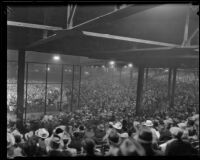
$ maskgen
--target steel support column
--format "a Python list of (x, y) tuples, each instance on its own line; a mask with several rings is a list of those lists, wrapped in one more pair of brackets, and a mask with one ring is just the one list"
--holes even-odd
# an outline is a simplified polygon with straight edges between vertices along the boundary
[(26, 122), (27, 108), (27, 98), (28, 94), (27, 96), (28, 92), (28, 61), (26, 64), (26, 91), (25, 104), (25, 122)]
[(25, 51), (23, 50), (19, 50), (18, 55), (18, 72), (17, 89), (17, 108), (16, 112), (17, 116), (17, 122), (16, 126), (19, 130), (20, 132), (22, 129), (23, 125), (23, 121), (24, 99), (24, 87), (25, 71)]
[(46, 69), (45, 67), (46, 71), (46, 75), (45, 79), (46, 77), (45, 82), (45, 105), (44, 108), (45, 106), (44, 111), (44, 116), (46, 113), (47, 99), (47, 87), (48, 73), (48, 64), (46, 64)]
[(133, 78), (133, 68), (130, 68), (130, 86), (132, 84)]
[(174, 106), (174, 100), (175, 92), (176, 82), (177, 68), (173, 68), (173, 74), (172, 87), (171, 97), (170, 108), (173, 108)]
[(63, 89), (63, 77), (64, 65), (62, 63), (61, 76), (61, 83), (60, 96), (60, 103), (59, 110), (61, 113), (62, 108), (61, 110), (62, 105), (62, 101)]
[(143, 86), (144, 80), (144, 68), (143, 66), (139, 66), (138, 73), (138, 78), (137, 87), (137, 91), (136, 106), (136, 114), (140, 114), (141, 107), (142, 101)]
[(145, 75), (145, 87), (147, 91), (147, 87), (148, 83), (147, 85), (148, 81), (148, 76), (149, 68), (146, 68), (145, 72), (146, 70)]
[(172, 74), (172, 68), (169, 68), (168, 81), (168, 98), (170, 103), (171, 99), (170, 101), (171, 98), (171, 88)]
[(80, 71), (79, 80), (79, 84), (78, 97), (78, 108), (79, 110), (80, 100), (80, 96), (81, 82), (81, 76), (82, 68), (80, 64)]
[(73, 64), (72, 75), (72, 85), (71, 96), (71, 100), (70, 111), (72, 111), (73, 103), (73, 96), (74, 82), (74, 66)]
[(121, 83), (122, 71), (122, 67), (119, 68), (120, 76), (119, 82)]

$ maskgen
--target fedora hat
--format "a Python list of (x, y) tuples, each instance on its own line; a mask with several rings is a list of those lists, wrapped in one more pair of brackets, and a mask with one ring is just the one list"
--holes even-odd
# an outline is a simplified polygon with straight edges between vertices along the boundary
[(98, 129), (103, 131), (104, 130), (104, 126), (105, 125), (101, 124), (97, 126), (97, 130)]
[(147, 128), (143, 128), (139, 133), (139, 134), (136, 135), (135, 138), (138, 142), (143, 143), (152, 143), (153, 140), (153, 136), (151, 130)]
[(57, 149), (62, 149), (63, 145), (63, 142), (60, 136), (56, 135), (55, 135), (51, 137), (50, 140), (50, 141), (47, 145), (48, 150)]
[(114, 128), (119, 130), (122, 129), (122, 125), (121, 122), (118, 122), (113, 125)]
[(41, 128), (37, 130), (36, 129), (35, 134), (36, 136), (41, 138), (44, 139), (45, 139), (49, 137), (49, 133), (45, 128)]
[(145, 121), (144, 125), (149, 127), (153, 126), (153, 124), (151, 120), (146, 120), (146, 123)]
[(112, 144), (117, 146), (120, 145), (122, 140), (120, 136), (115, 130), (111, 130), (108, 136), (108, 139), (111, 144), (112, 142)]
[(15, 144), (15, 140), (14, 136), (10, 133), (7, 133), (7, 149), (11, 147)]

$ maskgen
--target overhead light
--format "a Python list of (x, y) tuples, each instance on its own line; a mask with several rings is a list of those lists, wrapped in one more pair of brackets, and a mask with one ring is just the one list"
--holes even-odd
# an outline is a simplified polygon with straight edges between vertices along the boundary
[(196, 49), (194, 50), (198, 52), (199, 52), (199, 48), (198, 48)]
[(110, 61), (109, 63), (110, 65), (114, 65), (115, 63), (115, 61)]
[(129, 62), (128, 67), (131, 67), (129, 68), (133, 67), (132, 63), (130, 63)]
[(48, 66), (47, 70), (50, 71), (50, 68)]
[(57, 61), (60, 60), (60, 56), (54, 56), (53, 59)]
[(125, 68), (127, 68), (126, 64), (124, 67)]
[(102, 67), (103, 68), (105, 68), (104, 64)]

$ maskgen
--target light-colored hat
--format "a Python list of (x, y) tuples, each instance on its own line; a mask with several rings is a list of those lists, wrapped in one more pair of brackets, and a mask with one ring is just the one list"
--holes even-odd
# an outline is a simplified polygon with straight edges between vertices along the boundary
[(15, 143), (15, 139), (13, 135), (11, 133), (7, 133), (7, 148), (8, 148), (12, 147)]
[(19, 137), (23, 138), (23, 135), (16, 129), (10, 134), (13, 134), (13, 136), (21, 136)]
[(140, 123), (138, 121), (134, 121), (133, 124), (135, 126), (139, 125)]
[(125, 133), (120, 134), (120, 137), (123, 138), (128, 138), (129, 137), (128, 133), (125, 132)]
[(146, 120), (145, 124), (144, 125), (149, 127), (152, 126), (153, 126), (153, 124), (151, 120)]
[(187, 125), (186, 123), (181, 123), (177, 124), (179, 128), (183, 129), (184, 131), (186, 129)]
[(109, 122), (109, 125), (113, 126), (114, 125), (113, 122)]
[(122, 129), (122, 125), (121, 122), (118, 122), (113, 125), (114, 128), (119, 130)]
[(32, 131), (28, 132), (25, 134), (25, 139), (27, 140), (33, 136), (34, 134), (34, 132)]
[(41, 138), (45, 139), (49, 137), (49, 133), (45, 128), (42, 128), (38, 129), (36, 132), (35, 130), (35, 135)]
[(181, 129), (178, 127), (171, 127), (170, 130), (171, 134), (175, 136), (176, 136), (180, 133), (178, 132), (183, 132), (182, 129)]

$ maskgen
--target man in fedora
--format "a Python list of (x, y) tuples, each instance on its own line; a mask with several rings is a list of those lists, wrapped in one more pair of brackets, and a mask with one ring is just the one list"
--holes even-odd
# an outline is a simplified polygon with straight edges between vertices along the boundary
[(145, 155), (148, 156), (163, 156), (164, 154), (164, 153), (158, 150), (155, 150), (153, 147), (153, 136), (152, 131), (148, 128), (144, 128), (139, 131), (139, 132), (135, 137), (136, 141), (140, 143), (144, 149), (145, 151)]

